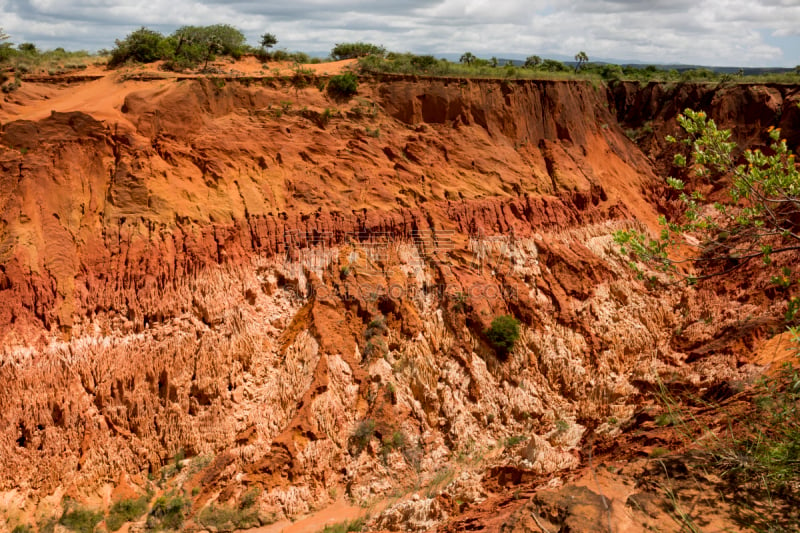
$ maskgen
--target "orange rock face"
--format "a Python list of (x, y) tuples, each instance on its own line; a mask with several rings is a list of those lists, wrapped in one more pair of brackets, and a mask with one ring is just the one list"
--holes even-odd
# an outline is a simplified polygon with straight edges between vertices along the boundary
[[(668, 96), (662, 86), (597, 88), (588, 83), (545, 81), (362, 79), (357, 97), (337, 101), (315, 86), (294, 86), (279, 78), (177, 79), (126, 82), (109, 75), (69, 85), (24, 83), (14, 103), (0, 109), (0, 370), (0, 490), (14, 492), (18, 508), (32, 516), (45, 497), (65, 490), (85, 499), (120, 479), (146, 489), (146, 473), (160, 475), (180, 451), (187, 466), (169, 482), (194, 491), (190, 520), (211, 500), (222, 506), (256, 488), (259, 517), (296, 517), (346, 494), (359, 503), (383, 498), (392, 492), (431, 483), (461, 455), (496, 450), (453, 482), (452, 490), (481, 495), (480, 475), (489, 487), (503, 487), (500, 471), (524, 477), (576, 467), (582, 431), (611, 434), (633, 414), (639, 390), (669, 367), (703, 384), (738, 372), (721, 354), (711, 373), (684, 365), (689, 349), (671, 342), (671, 333), (695, 308), (695, 293), (656, 294), (634, 279), (612, 241), (612, 232), (623, 227), (655, 227), (661, 181), (653, 165), (665, 151), (654, 136), (644, 153), (623, 133), (634, 122), (652, 120), (659, 133), (673, 129), (671, 109), (705, 101), (724, 122), (748, 124), (743, 139), (774, 122), (796, 127), (796, 111), (768, 117), (775, 109), (787, 109), (795, 95), (774, 87), (740, 87), (717, 93), (687, 86)], [(452, 515), (451, 502), (424, 499), (387, 513), (375, 527), (431, 527)], [(509, 313), (521, 320), (521, 338), (507, 359), (499, 361), (484, 334), (494, 317)], [(745, 304), (724, 309), (729, 323), (754, 310)], [(693, 350), (715, 334), (697, 331)], [(102, 96), (105, 108), (80, 109)], [(520, 451), (502, 443), (523, 436)]]

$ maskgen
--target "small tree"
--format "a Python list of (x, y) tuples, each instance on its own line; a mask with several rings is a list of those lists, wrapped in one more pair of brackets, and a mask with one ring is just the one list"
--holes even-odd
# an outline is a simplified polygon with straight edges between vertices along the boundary
[(575, 71), (576, 73), (580, 70), (584, 63), (589, 61), (588, 55), (583, 51), (581, 51), (575, 55), (574, 58), (576, 62)]
[(277, 44), (278, 41), (276, 36), (271, 33), (265, 33), (261, 36), (260, 45), (263, 49), (268, 50)]
[(525, 68), (535, 68), (542, 64), (542, 58), (537, 55), (533, 55), (526, 58), (524, 65)]
[(512, 350), (519, 337), (519, 321), (512, 316), (508, 315), (502, 315), (495, 318), (492, 322), (490, 327), (485, 333), (490, 342), (497, 352), (501, 359), (505, 359)]
[(245, 43), (245, 37), (241, 31), (232, 26), (225, 24), (219, 24), (208, 26), (184, 26), (179, 28), (168, 38), (173, 51), (173, 67), (179, 69), (193, 67), (202, 62), (205, 70), (209, 62), (213, 60), (217, 54), (229, 55), (236, 58), (240, 57)]
[(475, 62), (476, 58), (471, 52), (465, 52), (460, 58), (459, 62), (463, 64), (470, 65), (471, 65)]

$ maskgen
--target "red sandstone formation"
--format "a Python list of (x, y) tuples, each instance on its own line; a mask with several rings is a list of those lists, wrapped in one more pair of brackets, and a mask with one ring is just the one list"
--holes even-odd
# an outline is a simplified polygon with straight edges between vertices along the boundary
[[(371, 526), (388, 529), (472, 528), (467, 519), (497, 529), (490, 516), (515, 517), (534, 493), (517, 503), (509, 494), (587, 464), (587, 439), (613, 438), (633, 419), (643, 393), (664, 373), (677, 373), (699, 388), (751, 371), (742, 346), (752, 346), (780, 310), (779, 300), (731, 302), (725, 292), (653, 291), (635, 279), (610, 238), (614, 229), (655, 226), (657, 210), (663, 209), (664, 133), (675, 131), (674, 112), (702, 105), (749, 143), (768, 125), (781, 125), (797, 145), (797, 89), (763, 86), (709, 87), (619, 84), (609, 89), (581, 82), (362, 78), (356, 98), (336, 101), (313, 85), (302, 89), (275, 78), (122, 80), (112, 73), (68, 84), (54, 80), (29, 81), (0, 107), (0, 407), (0, 485), (4, 527), (59, 517), (64, 494), (90, 507), (106, 508), (123, 485), (132, 494), (182, 488), (192, 500), (185, 527), (202, 529), (201, 509), (232, 504), (257, 488), (258, 522), (298, 517), (345, 496), (364, 505), (400, 493), (420, 493), (386, 510)], [(498, 360), (482, 332), (499, 314), (514, 314), (523, 324), (521, 340), (507, 360)], [(720, 333), (753, 313), (767, 317), (736, 341), (719, 343)], [(635, 145), (624, 132), (647, 123), (652, 134)], [(536, 493), (537, 504), (559, 509), (559, 498)], [(173, 457), (180, 452), (186, 467), (175, 472)], [(681, 341), (671, 335), (679, 326), (686, 331)]]

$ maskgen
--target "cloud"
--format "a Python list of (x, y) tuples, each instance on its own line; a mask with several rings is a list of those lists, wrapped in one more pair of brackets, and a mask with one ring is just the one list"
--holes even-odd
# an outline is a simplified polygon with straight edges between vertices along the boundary
[(200, 0), (174, 0), (156, 3), (139, 0), (0, 0), (1, 23), (14, 42), (32, 41), (45, 48), (59, 46), (74, 49), (110, 48), (115, 40), (142, 25), (168, 32), (183, 24), (230, 23), (242, 29), (253, 44), (265, 30), (276, 34), (282, 47), (313, 52), (329, 51), (335, 42), (366, 40), (380, 43), (393, 50), (440, 54), (470, 51), (478, 55), (539, 56), (570, 56), (583, 49), (593, 58), (742, 66), (795, 66), (800, 60), (800, 2), (796, 0), (409, 0), (400, 3), (395, 0), (299, 0), (283, 2)]

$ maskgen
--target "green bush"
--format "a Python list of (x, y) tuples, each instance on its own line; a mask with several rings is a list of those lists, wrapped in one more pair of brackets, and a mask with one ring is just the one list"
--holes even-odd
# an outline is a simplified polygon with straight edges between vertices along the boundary
[(12, 531), (12, 533), (33, 533), (32, 527), (26, 524), (20, 524), (15, 527)]
[(148, 516), (147, 523), (149, 529), (165, 530), (176, 530), (180, 528), (183, 522), (185, 516), (184, 511), (187, 503), (181, 495), (172, 493), (157, 498)]
[(370, 321), (365, 331), (364, 336), (368, 340), (375, 336), (380, 335), (385, 335), (388, 331), (385, 321), (385, 319), (382, 315), (378, 315)]
[(325, 526), (321, 533), (344, 533), (357, 532), (363, 529), (365, 522), (363, 518), (359, 518), (349, 521), (347, 521)]
[(351, 438), (355, 446), (357, 453), (360, 453), (367, 445), (375, 433), (376, 424), (374, 420), (370, 419), (364, 419), (357, 427)]
[(385, 457), (393, 450), (402, 450), (406, 448), (408, 444), (408, 438), (402, 430), (396, 430), (389, 436), (383, 438), (381, 449), (381, 454)]
[(331, 57), (336, 60), (341, 60), (346, 59), (363, 57), (371, 55), (383, 57), (386, 53), (386, 49), (382, 46), (361, 42), (356, 42), (352, 43), (337, 43), (331, 52)]
[(199, 513), (198, 520), (201, 525), (208, 527), (212, 527), (217, 530), (224, 530), (228, 526), (232, 526), (237, 529), (245, 529), (260, 526), (257, 511), (249, 508), (241, 509), (237, 509), (219, 506), (212, 504)]
[(287, 61), (291, 59), (291, 54), (287, 50), (283, 49), (279, 49), (271, 53), (271, 59), (275, 61)]
[(291, 60), (296, 63), (301, 64), (308, 64), (310, 61), (310, 57), (307, 53), (303, 52), (295, 52), (291, 54)]
[(259, 496), (261, 492), (259, 488), (254, 487), (242, 495), (239, 502), (239, 509), (248, 509), (254, 506), (257, 501)]
[(124, 523), (136, 520), (144, 514), (147, 510), (150, 495), (146, 494), (139, 498), (119, 500), (113, 504), (106, 519), (106, 525), (109, 531), (116, 531), (121, 528)]
[(93, 533), (96, 526), (103, 518), (103, 513), (79, 507), (74, 507), (73, 504), (68, 504), (64, 512), (59, 520), (59, 524), (72, 531), (79, 533)]
[(542, 58), (537, 55), (533, 55), (527, 57), (524, 64), (524, 68), (535, 68), (542, 64)]
[(434, 56), (430, 55), (413, 55), (410, 59), (410, 63), (416, 68), (421, 70), (426, 71), (432, 68), (438, 64), (438, 60)]
[(490, 328), (486, 330), (486, 336), (501, 358), (506, 358), (513, 348), (519, 337), (519, 321), (510, 315), (502, 315), (495, 318), (492, 322)]
[(160, 33), (143, 27), (131, 33), (124, 40), (117, 40), (109, 61), (109, 66), (114, 67), (129, 61), (148, 63), (163, 59), (167, 60), (166, 68), (176, 71), (195, 67), (201, 63), (207, 64), (219, 54), (237, 58), (250, 49), (246, 46), (244, 34), (235, 27), (225, 24), (217, 24), (208, 26), (182, 26), (167, 38)]
[(623, 72), (622, 68), (618, 65), (610, 64), (606, 64), (608, 65), (603, 65), (599, 68), (599, 72), (602, 78), (606, 80), (615, 80), (623, 78)]
[(116, 46), (111, 52), (111, 56), (108, 65), (112, 67), (120, 65), (129, 61), (144, 63), (150, 63), (164, 58), (169, 52), (167, 43), (163, 35), (157, 31), (151, 30), (145, 27), (141, 28), (131, 33), (124, 40), (116, 40)]
[(57, 522), (54, 518), (50, 518), (38, 523), (37, 522), (38, 533), (54, 533)]
[(332, 76), (329, 81), (327, 87), (328, 92), (334, 95), (346, 97), (351, 96), (357, 93), (358, 81), (356, 75), (350, 72), (347, 72), (343, 74)]
[(520, 443), (526, 441), (529, 437), (522, 435), (517, 435), (506, 438), (504, 441), (504, 447), (511, 447), (515, 446)]

